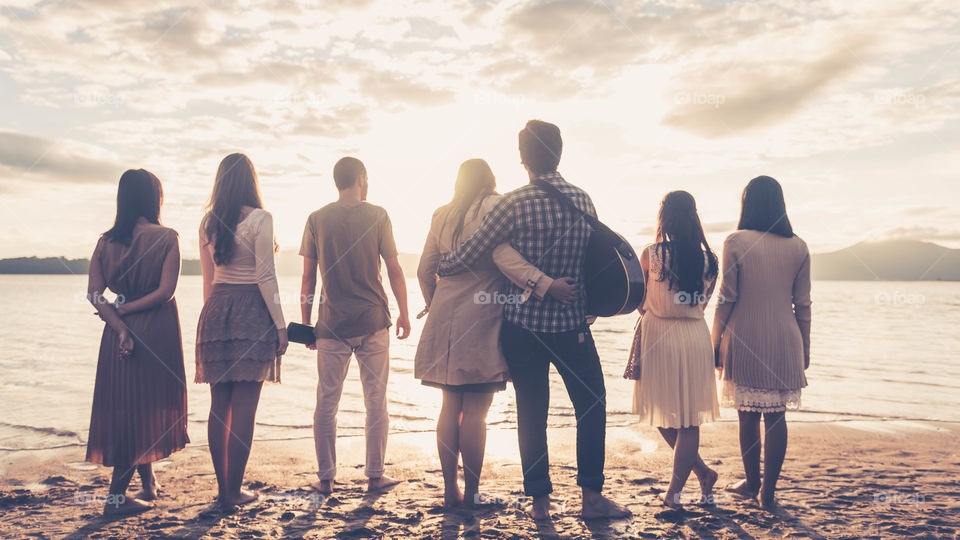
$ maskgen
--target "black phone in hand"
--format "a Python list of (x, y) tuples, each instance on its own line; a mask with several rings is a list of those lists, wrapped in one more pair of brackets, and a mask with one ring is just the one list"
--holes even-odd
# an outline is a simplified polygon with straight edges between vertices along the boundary
[(308, 345), (316, 344), (316, 339), (314, 331), (314, 327), (297, 323), (289, 323), (287, 330), (288, 341)]

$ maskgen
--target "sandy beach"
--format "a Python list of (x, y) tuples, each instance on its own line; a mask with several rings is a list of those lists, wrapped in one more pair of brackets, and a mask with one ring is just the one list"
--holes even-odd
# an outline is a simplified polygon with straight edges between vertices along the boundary
[[(156, 508), (141, 515), (111, 522), (99, 517), (106, 496), (110, 469), (82, 464), (83, 450), (79, 447), (4, 455), (0, 471), (0, 535), (8, 537), (67, 538), (148, 537), (267, 538), (273, 537), (348, 538), (655, 538), (773, 538), (956, 537), (960, 521), (960, 484), (955, 473), (960, 464), (960, 423), (859, 421), (830, 423), (792, 423), (789, 448), (779, 491), (780, 510), (773, 514), (719, 491), (715, 507), (687, 504), (683, 512), (665, 511), (656, 498), (667, 485), (671, 455), (651, 427), (615, 426), (608, 430), (606, 493), (635, 512), (631, 519), (615, 521), (584, 521), (579, 518), (579, 494), (575, 484), (574, 429), (557, 429), (550, 431), (552, 475), (561, 509), (550, 523), (535, 523), (523, 514), (515, 434), (512, 430), (491, 430), (482, 485), (487, 505), (475, 511), (446, 511), (440, 506), (442, 481), (432, 433), (405, 433), (391, 436), (387, 471), (404, 482), (376, 496), (364, 493), (362, 438), (350, 437), (339, 439), (340, 475), (334, 496), (322, 499), (309, 489), (315, 464), (312, 440), (256, 441), (246, 477), (260, 500), (229, 515), (211, 510), (216, 484), (205, 445), (196, 443), (157, 465), (162, 492)], [(719, 487), (740, 478), (736, 424), (725, 422), (703, 428), (702, 456), (720, 473)], [(700, 493), (692, 475), (685, 495), (693, 501)], [(129, 494), (140, 489), (135, 479)]]

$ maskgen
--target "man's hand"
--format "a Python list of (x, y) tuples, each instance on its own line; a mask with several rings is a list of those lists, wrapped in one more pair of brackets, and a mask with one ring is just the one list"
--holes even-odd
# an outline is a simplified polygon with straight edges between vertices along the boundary
[[(317, 259), (304, 256), (300, 298), (301, 308), (301, 320), (303, 325), (311, 326), (311, 321), (314, 299), (314, 294), (316, 290), (318, 265)], [(316, 350), (316, 342), (305, 344), (306, 348), (310, 350)]]
[(398, 256), (393, 256), (388, 259), (384, 259), (391, 288), (396, 299), (399, 316), (397, 320), (396, 329), (396, 335), (400, 340), (405, 339), (409, 336), (411, 328), (409, 318), (406, 284), (402, 269), (399, 263)]
[(404, 314), (405, 315), (401, 315), (397, 318), (396, 329), (396, 335), (398, 339), (402, 340), (407, 338), (410, 334), (411, 330), (411, 326), (408, 315)]
[(553, 281), (548, 290), (547, 293), (558, 301), (563, 304), (573, 304), (580, 296), (579, 286), (573, 278), (567, 277), (561, 277)]

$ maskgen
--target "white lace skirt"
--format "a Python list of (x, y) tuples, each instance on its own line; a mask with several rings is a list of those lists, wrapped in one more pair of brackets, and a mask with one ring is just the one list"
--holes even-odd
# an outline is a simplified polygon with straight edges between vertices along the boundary
[(801, 389), (787, 390), (756, 388), (739, 385), (730, 380), (725, 379), (722, 384), (721, 399), (721, 406), (735, 408), (740, 411), (767, 413), (772, 412), (783, 412), (787, 410), (799, 410), (801, 402)]

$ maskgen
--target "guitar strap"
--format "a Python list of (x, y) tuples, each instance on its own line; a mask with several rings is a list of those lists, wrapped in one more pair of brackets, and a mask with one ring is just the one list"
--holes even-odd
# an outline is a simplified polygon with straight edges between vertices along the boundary
[(611, 229), (601, 222), (595, 217), (579, 208), (570, 197), (548, 182), (541, 180), (534, 180), (532, 183), (543, 190), (550, 197), (571, 209), (578, 215), (585, 219), (592, 229), (594, 234), (598, 235), (608, 244), (619, 252), (625, 259), (631, 259), (636, 256), (632, 247), (624, 241)]

